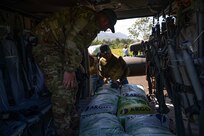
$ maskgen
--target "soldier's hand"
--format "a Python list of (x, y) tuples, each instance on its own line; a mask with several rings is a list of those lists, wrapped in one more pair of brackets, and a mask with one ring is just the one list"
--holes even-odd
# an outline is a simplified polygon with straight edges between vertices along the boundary
[(76, 77), (75, 72), (64, 72), (63, 86), (67, 89), (70, 88), (74, 88), (76, 85)]
[(116, 81), (112, 81), (111, 85), (111, 89), (112, 88), (118, 89), (120, 84), (120, 82)]

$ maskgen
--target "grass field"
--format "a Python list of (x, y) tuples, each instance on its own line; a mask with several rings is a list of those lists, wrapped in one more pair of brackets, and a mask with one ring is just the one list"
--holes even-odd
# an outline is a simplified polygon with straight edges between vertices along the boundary
[[(123, 56), (122, 49), (111, 49), (112, 53), (118, 56)], [(132, 52), (129, 51), (129, 55), (132, 56)]]

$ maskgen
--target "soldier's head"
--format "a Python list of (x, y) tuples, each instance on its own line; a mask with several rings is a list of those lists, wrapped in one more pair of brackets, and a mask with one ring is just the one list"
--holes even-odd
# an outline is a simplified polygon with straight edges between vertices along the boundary
[(110, 50), (109, 45), (104, 44), (100, 46), (100, 56), (106, 58), (107, 59), (111, 57), (112, 53), (111, 52), (111, 48)]
[(98, 19), (100, 27), (101, 30), (104, 31), (105, 31), (109, 28), (111, 29), (112, 33), (115, 33), (114, 25), (116, 24), (117, 20), (117, 16), (115, 12), (111, 9), (107, 9), (109, 8), (105, 9), (104, 9), (98, 12)]

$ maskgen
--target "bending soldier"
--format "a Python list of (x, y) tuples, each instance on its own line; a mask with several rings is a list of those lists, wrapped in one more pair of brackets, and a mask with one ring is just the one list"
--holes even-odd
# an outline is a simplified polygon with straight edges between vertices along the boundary
[(37, 61), (44, 72), (46, 80), (46, 84), (48, 88), (52, 94), (51, 98), (54, 121), (56, 129), (56, 135), (65, 136), (72, 135), (74, 134), (70, 134), (71, 130), (70, 128), (71, 114), (74, 108), (75, 99), (77, 91), (78, 86), (75, 73), (77, 68), (79, 67), (82, 60), (82, 53), (91, 43), (95, 38), (100, 31), (106, 31), (109, 27), (114, 34), (114, 26), (117, 20), (117, 17), (113, 10), (109, 9), (104, 9), (101, 11), (97, 12), (87, 7), (75, 7), (63, 10), (58, 12), (42, 21), (36, 28), (34, 32), (38, 37), (39, 35), (40, 44), (34, 48), (34, 55)]
[(121, 56), (119, 57), (118, 57), (113, 54), (112, 53), (108, 45), (101, 45), (100, 50), (100, 57), (101, 57), (99, 61), (99, 75), (109, 80), (110, 79), (112, 83), (114, 83), (112, 87), (120, 87), (117, 85), (126, 84), (128, 83), (127, 76), (129, 72), (129, 71), (128, 67), (126, 63)]

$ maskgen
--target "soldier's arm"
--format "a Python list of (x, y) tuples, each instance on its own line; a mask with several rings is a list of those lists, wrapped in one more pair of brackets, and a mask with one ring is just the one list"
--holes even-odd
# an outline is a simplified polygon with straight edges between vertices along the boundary
[(99, 62), (99, 69), (98, 67), (99, 72), (99, 76), (103, 77), (102, 68), (102, 61), (100, 57)]
[(78, 67), (81, 62), (82, 58), (82, 56), (75, 42), (77, 35), (88, 23), (90, 19), (90, 16), (94, 15), (92, 14), (94, 13), (90, 11), (92, 10), (82, 9), (84, 8), (79, 8), (74, 15), (73, 21), (73, 23), (71, 18), (71, 24), (73, 25), (66, 36), (65, 51), (64, 49), (65, 59), (65, 66), (64, 66), (66, 71), (73, 71)]
[(86, 7), (80, 7), (75, 9), (71, 12), (75, 12), (73, 13), (71, 13), (73, 18), (71, 18), (70, 22), (72, 26), (71, 30), (68, 33), (67, 38), (66, 36), (67, 40), (66, 38), (67, 41), (72, 40), (76, 37), (79, 32), (88, 24), (90, 20), (92, 20), (95, 15), (95, 12), (92, 10)]
[(108, 78), (109, 77), (107, 72), (104, 71), (103, 66), (106, 65), (106, 61), (105, 58), (101, 57), (103, 58), (100, 58), (99, 63), (99, 75), (104, 78)]

